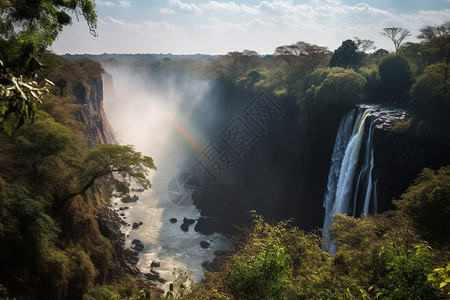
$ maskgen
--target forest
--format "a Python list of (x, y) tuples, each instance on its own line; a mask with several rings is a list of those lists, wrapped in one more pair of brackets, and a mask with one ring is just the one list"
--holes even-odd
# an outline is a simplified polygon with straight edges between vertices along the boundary
[(450, 157), (444, 149), (450, 149), (450, 88), (448, 83), (450, 56), (450, 22), (422, 27), (417, 43), (403, 41), (411, 34), (405, 28), (389, 27), (381, 33), (394, 43), (395, 53), (376, 48), (373, 41), (356, 37), (346, 40), (335, 51), (303, 41), (277, 47), (271, 55), (261, 55), (251, 50), (235, 51), (216, 57), (180, 57), (144, 55), (136, 60), (134, 54), (125, 59), (131, 68), (150, 70), (157, 74), (181, 73), (211, 79), (231, 95), (262, 91), (277, 99), (287, 99), (294, 103), (297, 129), (312, 128), (313, 122), (318, 131), (304, 132), (304, 138), (312, 143), (320, 134), (320, 128), (336, 128), (343, 114), (360, 103), (391, 104), (406, 109), (411, 117), (393, 125), (392, 132), (443, 150), (432, 164), (423, 169), (402, 193), (393, 198), (389, 209), (378, 214), (357, 217), (335, 214), (329, 230), (337, 245), (337, 251), (333, 256), (322, 250), (321, 228), (299, 227), (295, 220), (271, 222), (257, 211), (245, 211), (249, 218), (239, 230), (233, 230), (234, 249), (218, 257), (217, 267), (206, 270), (202, 282), (193, 282), (187, 270), (174, 270), (175, 278), (168, 291), (162, 291), (154, 281), (132, 272), (123, 262), (123, 249), (113, 241), (102, 220), (111, 217), (107, 209), (112, 193), (118, 194), (129, 200), (131, 180), (146, 190), (152, 186), (147, 174), (157, 170), (152, 158), (137, 151), (132, 145), (117, 145), (102, 107), (102, 62), (115, 63), (117, 55), (102, 55), (88, 58), (74, 55), (58, 56), (46, 50), (65, 26), (72, 22), (68, 10), (85, 17), (91, 31), (95, 36), (97, 17), (91, 0), (59, 1), (41, 0), (31, 4), (27, 1), (0, 1), (2, 16), (0, 30), (0, 120), (2, 127), (0, 134), (0, 299), (340, 299), (449, 299), (450, 292)]

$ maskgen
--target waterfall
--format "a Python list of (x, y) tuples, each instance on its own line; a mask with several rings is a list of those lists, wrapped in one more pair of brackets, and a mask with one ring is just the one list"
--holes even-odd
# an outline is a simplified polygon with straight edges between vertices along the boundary
[[(332, 215), (336, 212), (349, 215), (357, 216), (362, 213), (367, 215), (371, 206), (371, 199), (375, 199), (376, 193), (376, 180), (374, 183), (372, 173), (374, 166), (372, 143), (373, 138), (373, 122), (370, 117), (372, 109), (367, 107), (359, 107), (357, 111), (353, 110), (347, 113), (342, 119), (339, 126), (333, 151), (328, 179), (327, 188), (324, 199), (324, 204), (325, 212), (323, 230), (323, 249), (333, 255), (336, 249), (335, 244), (328, 234), (328, 229), (332, 219)], [(364, 155), (362, 163), (360, 161), (360, 154), (363, 151)], [(376, 203), (372, 203), (372, 211), (376, 209)], [(366, 123), (369, 123), (369, 127), (366, 134)], [(355, 176), (356, 178), (356, 187), (354, 190)], [(361, 204), (359, 199), (362, 199), (363, 203)], [(353, 198), (353, 206), (351, 202)]]

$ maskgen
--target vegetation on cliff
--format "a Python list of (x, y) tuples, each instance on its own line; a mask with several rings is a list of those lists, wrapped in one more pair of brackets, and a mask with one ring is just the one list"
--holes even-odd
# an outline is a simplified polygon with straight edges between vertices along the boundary
[[(410, 188), (395, 203), (398, 209), (375, 215), (370, 215), (358, 218), (335, 214), (331, 230), (339, 248), (334, 257), (321, 250), (321, 238), (316, 232), (308, 233), (291, 226), (289, 221), (271, 225), (254, 212), (252, 226), (237, 239), (238, 246), (234, 255), (224, 258), (220, 272), (206, 272), (204, 282), (180, 289), (181, 282), (170, 294), (173, 299), (447, 299), (450, 294), (449, 272), (450, 268), (448, 257), (450, 246), (448, 235), (449, 202), (450, 166), (434, 171), (425, 169)], [(435, 222), (427, 223), (434, 218)]]
[[(1, 268), (0, 272), (1, 298), (9, 296), (21, 299), (80, 299), (96, 284), (112, 284), (120, 287), (120, 282), (127, 279), (119, 263), (117, 255), (111, 243), (100, 231), (96, 217), (97, 211), (106, 205), (111, 193), (114, 189), (126, 196), (129, 191), (128, 185), (122, 178), (133, 179), (146, 188), (151, 187), (146, 175), (150, 169), (156, 169), (151, 158), (142, 155), (131, 146), (109, 145), (98, 145), (89, 149), (87, 128), (79, 120), (82, 113), (80, 99), (84, 99), (87, 95), (78, 95), (73, 91), (81, 87), (89, 88), (88, 82), (100, 77), (102, 69), (98, 63), (87, 61), (72, 62), (47, 53), (41, 60), (46, 66), (46, 77), (54, 79), (56, 86), (44, 97), (42, 106), (36, 111), (33, 122), (28, 120), (9, 137), (2, 130), (0, 148), (0, 252)], [(111, 173), (118, 173), (118, 177), (111, 177)]]

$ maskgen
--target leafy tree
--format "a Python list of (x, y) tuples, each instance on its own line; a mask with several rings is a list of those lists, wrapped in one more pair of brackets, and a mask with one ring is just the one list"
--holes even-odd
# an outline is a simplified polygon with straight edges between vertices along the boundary
[(414, 112), (416, 120), (423, 123), (418, 123), (419, 126), (426, 131), (434, 135), (445, 135), (450, 138), (450, 128), (448, 116), (450, 112), (450, 105), (449, 101), (450, 97), (450, 86), (443, 83), (445, 75), (445, 64), (435, 64), (426, 67), (423, 73), (417, 80), (411, 90), (411, 95), (412, 99), (409, 105), (410, 109)]
[(322, 47), (317, 45), (311, 44), (301, 41), (294, 44), (282, 46), (277, 47), (275, 51), (274, 56), (280, 58), (287, 63), (290, 67), (297, 67), (301, 64), (305, 68), (307, 69), (307, 74), (309, 71), (313, 71), (329, 57), (329, 52), (327, 47)]
[(412, 75), (408, 62), (399, 55), (391, 55), (383, 58), (379, 66), (379, 72), (380, 80), (379, 89), (382, 97), (383, 97), (388, 101), (405, 103), (408, 98), (407, 94), (413, 82)]
[(372, 54), (370, 55), (373, 57), (378, 58), (378, 59), (383, 57), (389, 54), (390, 53), (386, 50), (382, 48), (377, 50)]
[(399, 49), (401, 45), (405, 38), (406, 38), (411, 35), (410, 34), (409, 30), (397, 27), (390, 27), (386, 28), (383, 28), (383, 30), (380, 34), (387, 37), (394, 43), (395, 50), (395, 54), (398, 54)]
[(368, 50), (372, 50), (371, 49), (375, 50), (376, 48), (374, 45), (374, 41), (366, 39), (361, 39), (358, 37), (354, 37), (354, 40), (357, 46), (358, 50), (364, 53)]
[(429, 169), (424, 169), (415, 181), (413, 185), (394, 203), (399, 209), (410, 217), (415, 227), (421, 235), (423, 239), (429, 241), (432, 246), (441, 246), (450, 244), (450, 224), (448, 221), (450, 218), (450, 166), (445, 166), (436, 171)]
[(422, 40), (426, 50), (424, 54), (427, 54), (429, 57), (430, 63), (443, 62), (445, 63), (444, 80), (445, 85), (448, 75), (448, 69), (450, 61), (450, 21), (447, 22), (438, 26), (426, 26), (421, 29), (421, 34), (417, 37)]
[(243, 71), (245, 75), (246, 74), (250, 65), (250, 63), (258, 57), (258, 53), (256, 51), (248, 50), (243, 50), (243, 51), (240, 58), (241, 63), (243, 67)]
[(68, 147), (71, 137), (71, 133), (69, 129), (63, 125), (55, 122), (53, 118), (44, 112), (39, 112), (34, 124), (28, 124), (20, 130), (14, 140), (15, 146), (19, 154), (28, 159), (32, 162), (33, 175), (34, 181), (37, 178), (40, 164), (41, 164), (49, 157), (57, 155)]
[(373, 289), (376, 298), (387, 299), (438, 299), (436, 291), (428, 280), (428, 275), (431, 271), (431, 254), (430, 247), (425, 243), (416, 247), (416, 251), (410, 251), (406, 253), (399, 249), (390, 249), (382, 246), (379, 251), (379, 255), (383, 265), (382, 276)]
[(450, 263), (443, 268), (438, 268), (434, 269), (432, 273), (428, 275), (428, 280), (435, 288), (439, 289), (442, 298), (450, 296)]
[(22, 126), (25, 119), (32, 119), (36, 111), (41, 93), (47, 91), (48, 86), (42, 87), (32, 80), (26, 78), (32, 78), (41, 65), (37, 58), (56, 38), (64, 27), (73, 21), (68, 13), (72, 12), (78, 15), (82, 14), (87, 21), (90, 31), (95, 35), (97, 17), (94, 8), (94, 2), (90, 0), (75, 0), (71, 1), (53, 0), (42, 0), (32, 1), (20, 0), (18, 1), (0, 1), (0, 12), (2, 16), (0, 23), (0, 122), (7, 134), (11, 135), (13, 128)]
[[(151, 183), (146, 177), (150, 169), (157, 170), (151, 157), (141, 155), (141, 153), (135, 151), (133, 147), (129, 145), (125, 146), (118, 145), (102, 144), (91, 150), (82, 161), (80, 167), (80, 171), (76, 178), (78, 179), (75, 190), (62, 199), (64, 203), (74, 197), (82, 194), (88, 190), (95, 182), (99, 178), (116, 173), (127, 179), (135, 180), (139, 184), (145, 189), (150, 187)], [(117, 190), (127, 196), (129, 192), (129, 184), (114, 178), (113, 182)]]
[(316, 84), (309, 85), (312, 87), (307, 92), (309, 99), (318, 103), (333, 105), (344, 106), (342, 107), (350, 106), (356, 103), (361, 99), (361, 95), (364, 89), (364, 85), (366, 84), (366, 79), (361, 75), (352, 70), (347, 70), (340, 68), (330, 68), (332, 69), (319, 70), (314, 73), (312, 77), (319, 76)]
[(342, 45), (337, 48), (334, 52), (333, 56), (331, 58), (329, 65), (331, 67), (341, 67), (345, 68), (349, 67), (357, 70), (362, 57), (361, 53), (357, 51), (358, 47), (356, 43), (349, 39), (342, 42)]

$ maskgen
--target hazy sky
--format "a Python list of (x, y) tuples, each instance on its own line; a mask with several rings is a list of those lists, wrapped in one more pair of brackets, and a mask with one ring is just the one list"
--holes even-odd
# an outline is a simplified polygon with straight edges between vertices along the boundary
[(70, 27), (65, 29), (53, 46), (53, 50), (58, 54), (71, 53), (161, 53), (184, 54), (202, 53), (207, 54), (224, 54), (230, 51), (254, 50), (261, 54), (272, 54), (277, 46), (303, 41), (329, 47), (332, 51), (339, 46), (343, 40), (355, 37), (373, 40), (377, 48), (393, 49), (392, 42), (380, 35), (383, 27), (400, 27), (410, 29), (412, 36), (407, 40), (414, 41), (419, 29), (425, 25), (439, 25), (450, 20), (450, 0), (301, 0), (297, 1), (283, 0), (218, 1), (198, 0), (96, 0), (96, 8), (99, 16), (98, 25), (98, 37), (91, 36), (82, 17)]

